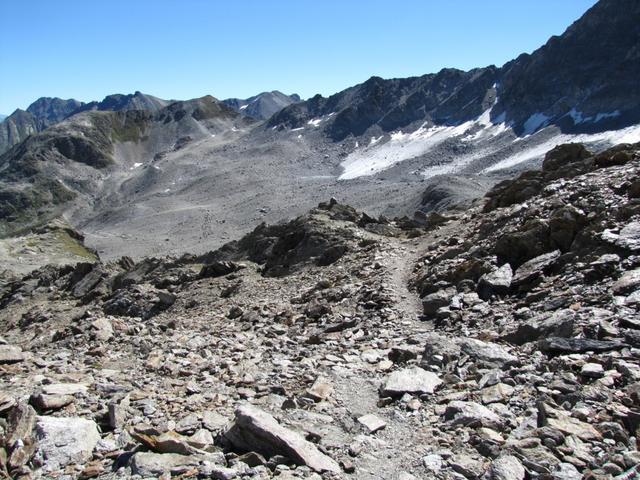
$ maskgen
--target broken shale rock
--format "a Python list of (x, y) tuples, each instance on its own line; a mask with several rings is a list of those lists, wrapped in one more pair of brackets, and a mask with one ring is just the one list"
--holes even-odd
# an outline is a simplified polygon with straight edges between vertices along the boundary
[(341, 469), (337, 462), (318, 450), (316, 446), (305, 439), (299, 434), (282, 426), (269, 414), (253, 406), (246, 404), (237, 408), (235, 412), (235, 420), (232, 426), (224, 434), (225, 439), (235, 448), (244, 451), (256, 451), (268, 457), (276, 455), (282, 455), (299, 465), (305, 465), (317, 472), (326, 472), (339, 473)]

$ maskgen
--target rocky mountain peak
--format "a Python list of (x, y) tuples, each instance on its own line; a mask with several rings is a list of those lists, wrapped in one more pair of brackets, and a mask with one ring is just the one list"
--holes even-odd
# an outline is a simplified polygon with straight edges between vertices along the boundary
[(222, 101), (227, 105), (243, 115), (259, 120), (266, 120), (279, 111), (287, 106), (300, 101), (300, 97), (296, 94), (291, 95), (287, 95), (277, 90), (267, 92), (263, 92), (255, 96), (245, 99), (230, 98)]

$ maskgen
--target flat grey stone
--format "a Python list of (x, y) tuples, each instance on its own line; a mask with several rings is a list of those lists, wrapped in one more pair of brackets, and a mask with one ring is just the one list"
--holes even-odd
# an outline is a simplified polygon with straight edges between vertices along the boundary
[(20, 347), (11, 345), (0, 345), (0, 364), (8, 364), (21, 362), (25, 359), (25, 355), (22, 351)]
[(381, 391), (382, 396), (398, 397), (406, 393), (419, 395), (420, 394), (430, 394), (434, 392), (437, 387), (443, 383), (441, 379), (434, 373), (430, 372), (418, 367), (412, 367), (396, 371), (389, 375)]
[(191, 469), (199, 464), (199, 459), (193, 456), (170, 453), (136, 452), (130, 460), (130, 464), (133, 474), (140, 475), (143, 477), (158, 477), (166, 472), (175, 475)]

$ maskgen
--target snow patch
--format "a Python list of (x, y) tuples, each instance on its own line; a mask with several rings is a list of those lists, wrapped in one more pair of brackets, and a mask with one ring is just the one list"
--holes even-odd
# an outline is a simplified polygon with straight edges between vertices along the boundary
[(304, 130), (304, 127), (301, 127), (297, 128), (291, 129), (291, 132), (295, 132), (297, 131)]
[(535, 113), (530, 116), (524, 124), (524, 135), (530, 135), (540, 129), (548, 125), (549, 117), (542, 113)]
[(309, 126), (310, 125), (311, 125), (315, 127), (319, 127), (321, 122), (324, 120), (320, 118), (315, 118), (317, 119), (312, 119), (307, 122)]
[(239, 109), (239, 110), (243, 110), (247, 108), (248, 107), (248, 103), (247, 105), (240, 106)]
[(136, 162), (136, 164), (135, 162), (131, 168), (130, 166), (130, 170), (133, 170), (138, 168), (144, 164), (142, 163)]
[(424, 124), (418, 129), (410, 134), (399, 131), (391, 133), (387, 142), (377, 145), (384, 137), (372, 137), (368, 146), (360, 150), (352, 152), (341, 165), (343, 172), (340, 176), (339, 180), (345, 180), (367, 175), (372, 175), (392, 167), (400, 162), (423, 155), (450, 138), (459, 137), (461, 141), (469, 141), (498, 136), (510, 128), (505, 123), (495, 124), (490, 121), (490, 108), (476, 119), (468, 121), (456, 126), (428, 126)]
[(640, 142), (640, 124), (622, 129), (609, 131), (593, 134), (581, 134), (577, 135), (561, 134), (555, 136), (522, 152), (507, 158), (483, 170), (482, 173), (487, 173), (499, 170), (513, 167), (524, 162), (544, 157), (548, 151), (563, 143), (573, 143), (595, 144), (601, 147), (606, 147), (621, 143), (635, 143)]

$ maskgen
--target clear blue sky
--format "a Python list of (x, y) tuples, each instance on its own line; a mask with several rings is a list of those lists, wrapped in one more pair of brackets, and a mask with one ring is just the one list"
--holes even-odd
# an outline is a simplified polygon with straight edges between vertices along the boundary
[(493, 64), (500, 65), (523, 52), (530, 52), (542, 45), (551, 35), (560, 34), (589, 8), (596, 0), (228, 0), (0, 0), (0, 29), (3, 39), (0, 48), (0, 113), (10, 114), (15, 108), (25, 108), (40, 95), (96, 101), (111, 93), (131, 93), (138, 90), (164, 98), (186, 99), (211, 94), (219, 98), (251, 96), (261, 91), (277, 89), (307, 97), (320, 93), (326, 96), (377, 75), (387, 78), (419, 75), (450, 67), (466, 69)]

